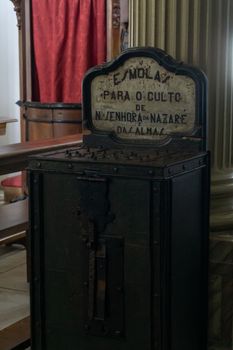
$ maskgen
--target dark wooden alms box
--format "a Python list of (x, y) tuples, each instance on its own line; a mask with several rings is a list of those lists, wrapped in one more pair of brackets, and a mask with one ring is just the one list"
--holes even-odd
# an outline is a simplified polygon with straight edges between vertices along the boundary
[(177, 62), (160, 50), (150, 48), (128, 49), (113, 62), (92, 69), (86, 74), (83, 84), (83, 116), (88, 133), (79, 147), (32, 157), (30, 164), (31, 250), (32, 278), (31, 285), (32, 350), (142, 350), (206, 350), (207, 316), (207, 268), (208, 236), (209, 166), (209, 158), (206, 146), (206, 79), (200, 70)]

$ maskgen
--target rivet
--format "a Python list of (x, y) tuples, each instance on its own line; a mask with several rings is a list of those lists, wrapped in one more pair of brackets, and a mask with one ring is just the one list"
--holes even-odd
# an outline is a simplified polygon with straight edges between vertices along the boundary
[(86, 325), (85, 323), (84, 328), (87, 332), (90, 328), (91, 327), (87, 324)]
[(36, 165), (38, 169), (39, 168), (41, 167), (41, 163), (39, 162), (38, 161)]
[(124, 289), (120, 286), (116, 287), (116, 289), (118, 292), (122, 292), (123, 290)]
[(39, 183), (38, 182), (37, 179), (34, 179), (33, 182), (35, 184)]
[(86, 287), (88, 286), (88, 282), (86, 280), (84, 283), (85, 288)]
[(118, 172), (118, 168), (116, 167), (114, 167), (113, 170), (116, 174)]
[(148, 173), (149, 175), (153, 175), (154, 173), (154, 171), (153, 170), (149, 170)]
[(116, 330), (114, 333), (116, 336), (120, 336), (122, 332), (120, 330)]
[(70, 162), (68, 165), (69, 170), (70, 169), (74, 168), (73, 167), (73, 166)]
[(66, 156), (68, 157), (72, 157), (72, 152), (70, 150), (66, 150)]

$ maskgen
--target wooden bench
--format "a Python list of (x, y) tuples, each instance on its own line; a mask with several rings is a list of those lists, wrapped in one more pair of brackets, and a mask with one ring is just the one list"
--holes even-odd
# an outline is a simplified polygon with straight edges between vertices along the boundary
[(6, 126), (8, 123), (17, 122), (17, 119), (13, 118), (5, 117), (0, 117), (0, 135), (5, 135), (6, 131)]
[(16, 350), (27, 349), (30, 345), (30, 318), (29, 316), (11, 325), (0, 331), (0, 349), (3, 350)]
[[(82, 139), (82, 135), (69, 135), (64, 137), (58, 138), (41, 140), (15, 144), (0, 147), (0, 175), (23, 170), (28, 166), (28, 157), (34, 154), (38, 154), (49, 151), (58, 150), (67, 147), (73, 147), (78, 145)], [(25, 233), (28, 227), (28, 206), (27, 201), (20, 201), (18, 202), (0, 206), (0, 244), (7, 244), (18, 240), (25, 237)]]
[(11, 173), (23, 170), (27, 167), (28, 163), (28, 156), (35, 154), (39, 154), (45, 152), (62, 149), (68, 147), (75, 147), (82, 141), (82, 137), (79, 133), (78, 135), (71, 135), (59, 138), (40, 140), (14, 144), (9, 145), (0, 147), (0, 175)]

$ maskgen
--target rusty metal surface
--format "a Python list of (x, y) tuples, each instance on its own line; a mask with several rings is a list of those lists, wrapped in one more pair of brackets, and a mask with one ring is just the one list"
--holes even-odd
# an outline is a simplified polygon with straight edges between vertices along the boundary
[[(98, 163), (92, 159), (85, 163), (83, 173), (81, 160), (72, 162), (64, 152), (58, 161), (51, 156), (41, 157), (32, 161), (31, 190), (32, 203), (31, 212), (32, 268), (34, 272), (32, 286), (32, 296), (33, 342), (38, 350), (44, 350), (46, 344), (48, 350), (56, 349), (63, 350), (75, 347), (100, 350), (126, 350), (130, 348), (152, 350), (170, 349), (170, 338), (177, 348), (185, 350), (192, 339), (190, 350), (204, 350), (205, 339), (206, 301), (206, 268), (207, 232), (206, 228), (207, 202), (206, 183), (208, 179), (207, 158), (199, 155), (195, 170), (186, 172), (184, 169), (191, 160), (181, 162), (181, 173), (177, 176), (162, 177), (158, 180), (151, 173), (147, 178), (135, 173), (133, 178), (126, 175), (122, 176), (113, 171), (105, 172), (102, 164), (98, 171), (91, 171), (90, 163), (96, 168)], [(137, 171), (132, 164), (124, 165), (127, 171)], [(69, 166), (76, 163), (77, 168)], [(201, 159), (202, 165), (198, 165)]]
[(137, 149), (133, 148), (121, 149), (114, 149), (107, 147), (102, 146), (96, 147), (89, 147), (84, 143), (74, 148), (68, 148), (60, 152), (51, 152), (42, 156), (45, 161), (46, 157), (60, 160), (69, 160), (73, 162), (104, 163), (110, 164), (112, 163), (130, 165), (142, 165), (144, 166), (149, 165), (155, 167), (160, 167), (180, 161), (187, 160), (193, 157), (198, 156), (196, 150), (191, 149), (181, 150), (178, 148), (164, 148), (148, 150), (149, 149)]

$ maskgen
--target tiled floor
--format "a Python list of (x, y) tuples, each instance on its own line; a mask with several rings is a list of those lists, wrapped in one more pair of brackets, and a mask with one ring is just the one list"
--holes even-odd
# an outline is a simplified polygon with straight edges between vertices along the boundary
[[(12, 245), (10, 246), (0, 246), (0, 330), (29, 315), (29, 286), (26, 280), (26, 251), (24, 247), (20, 245)], [(0, 188), (0, 205), (4, 205), (4, 199), (3, 192)]]
[[(29, 284), (27, 283), (26, 270), (26, 251), (24, 247), (20, 245), (13, 245), (9, 246), (0, 246), (0, 330), (1, 330), (8, 326), (29, 315)], [(3, 192), (0, 187), (0, 205), (4, 205), (4, 199)]]
[(18, 245), (7, 246), (9, 247), (0, 246), (0, 330), (21, 319), (29, 315), (29, 286), (26, 280), (26, 251), (22, 246)]

